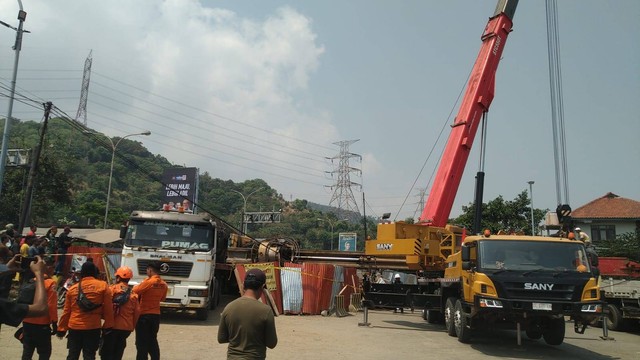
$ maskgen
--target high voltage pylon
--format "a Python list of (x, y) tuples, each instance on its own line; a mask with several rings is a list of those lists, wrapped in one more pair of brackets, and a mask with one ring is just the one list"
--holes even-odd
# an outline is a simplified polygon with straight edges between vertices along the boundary
[(352, 190), (353, 186), (361, 187), (361, 184), (351, 181), (350, 176), (351, 173), (357, 173), (361, 176), (361, 170), (357, 168), (350, 166), (350, 159), (355, 158), (362, 159), (361, 155), (349, 152), (349, 146), (360, 140), (349, 140), (332, 143), (340, 147), (339, 155), (326, 159), (332, 160), (339, 159), (337, 168), (330, 172), (332, 176), (337, 173), (337, 178), (335, 184), (329, 187), (334, 191), (332, 197), (328, 205), (338, 208), (338, 218), (344, 218), (346, 211), (351, 211), (359, 214), (359, 209)]
[(81, 93), (79, 107), (75, 119), (77, 122), (81, 122), (87, 127), (87, 102), (90, 79), (92, 60), (92, 49), (85, 61), (83, 76)]
[(425, 204), (426, 190), (426, 188), (416, 188), (419, 192), (417, 196), (419, 197), (416, 210), (414, 213), (414, 220), (421, 213), (424, 208)]

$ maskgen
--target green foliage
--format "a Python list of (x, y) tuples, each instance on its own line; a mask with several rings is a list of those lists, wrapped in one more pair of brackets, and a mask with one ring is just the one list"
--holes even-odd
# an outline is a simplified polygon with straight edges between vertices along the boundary
[[(531, 233), (531, 203), (526, 190), (516, 196), (515, 200), (509, 201), (505, 201), (501, 195), (485, 204), (482, 204), (482, 210), (481, 229), (489, 229), (494, 233), (500, 230), (513, 230), (517, 231), (521, 230), (530, 235)], [(463, 213), (459, 217), (450, 220), (450, 223), (462, 226), (468, 229), (473, 229), (474, 211), (474, 206), (471, 202), (469, 205), (462, 207)], [(545, 217), (547, 210), (534, 209), (534, 223), (537, 224)]]
[(606, 257), (626, 257), (636, 261), (640, 261), (640, 232), (629, 232), (627, 233), (617, 235), (615, 240), (604, 240), (596, 243), (598, 255)]

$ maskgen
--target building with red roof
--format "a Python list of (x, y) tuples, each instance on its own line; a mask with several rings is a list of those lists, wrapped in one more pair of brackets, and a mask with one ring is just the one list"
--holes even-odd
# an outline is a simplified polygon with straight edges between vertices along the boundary
[(610, 192), (572, 211), (572, 216), (576, 227), (580, 227), (582, 231), (590, 235), (592, 241), (596, 242), (600, 240), (611, 240), (615, 239), (617, 235), (630, 232), (640, 232), (640, 201), (630, 199), (621, 197), (611, 192)]

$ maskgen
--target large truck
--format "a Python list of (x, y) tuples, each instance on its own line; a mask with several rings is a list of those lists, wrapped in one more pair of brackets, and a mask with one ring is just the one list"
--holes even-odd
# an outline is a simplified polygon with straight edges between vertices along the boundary
[[(470, 342), (472, 330), (488, 325), (497, 326), (505, 324), (511, 328), (522, 329), (532, 339), (543, 338), (550, 345), (560, 345), (565, 337), (565, 315), (575, 320), (575, 331), (582, 334), (590, 322), (601, 316), (602, 306), (598, 285), (587, 260), (585, 246), (580, 242), (562, 238), (515, 235), (493, 235), (488, 232), (482, 235), (466, 236), (466, 230), (447, 224), (450, 213), (478, 127), (493, 98), (496, 71), (510, 31), (518, 0), (500, 0), (482, 35), (482, 45), (468, 82), (466, 91), (455, 119), (428, 200), (417, 224), (384, 221), (378, 225), (377, 239), (365, 241), (365, 256), (373, 263), (381, 261), (402, 263), (402, 269), (416, 271), (420, 276), (417, 284), (370, 284), (365, 294), (366, 301), (374, 306), (397, 307), (407, 306), (424, 310), (425, 320), (432, 322), (444, 321), (449, 335), (458, 337), (460, 342)], [(482, 204), (482, 179), (484, 172), (477, 175), (476, 204)], [(476, 211), (475, 223), (479, 224), (480, 212)], [(476, 235), (480, 231), (474, 225)]]
[(599, 267), (601, 280), (600, 286), (604, 301), (606, 301), (607, 325), (609, 329), (619, 331), (637, 329), (639, 328), (640, 312), (640, 263), (636, 262), (624, 257), (599, 257)]
[(121, 229), (121, 237), (124, 241), (121, 264), (132, 269), (134, 275), (129, 284), (136, 285), (146, 278), (146, 268), (150, 261), (160, 261), (161, 276), (168, 286), (167, 298), (161, 305), (162, 310), (187, 311), (194, 311), (199, 319), (206, 320), (210, 310), (216, 307), (220, 299), (221, 284), (228, 275), (224, 270), (225, 253), (234, 230), (217, 218), (208, 214), (190, 214), (171, 211), (133, 211), (130, 217), (128, 224)]

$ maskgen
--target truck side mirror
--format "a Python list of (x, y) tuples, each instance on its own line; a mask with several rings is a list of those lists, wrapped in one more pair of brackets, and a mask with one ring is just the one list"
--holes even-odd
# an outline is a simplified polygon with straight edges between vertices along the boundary
[(120, 239), (124, 239), (125, 238), (127, 233), (128, 227), (124, 225), (123, 224), (120, 228), (120, 235), (119, 233)]
[(469, 262), (471, 257), (471, 248), (467, 246), (462, 246), (461, 249), (461, 257), (463, 262)]

